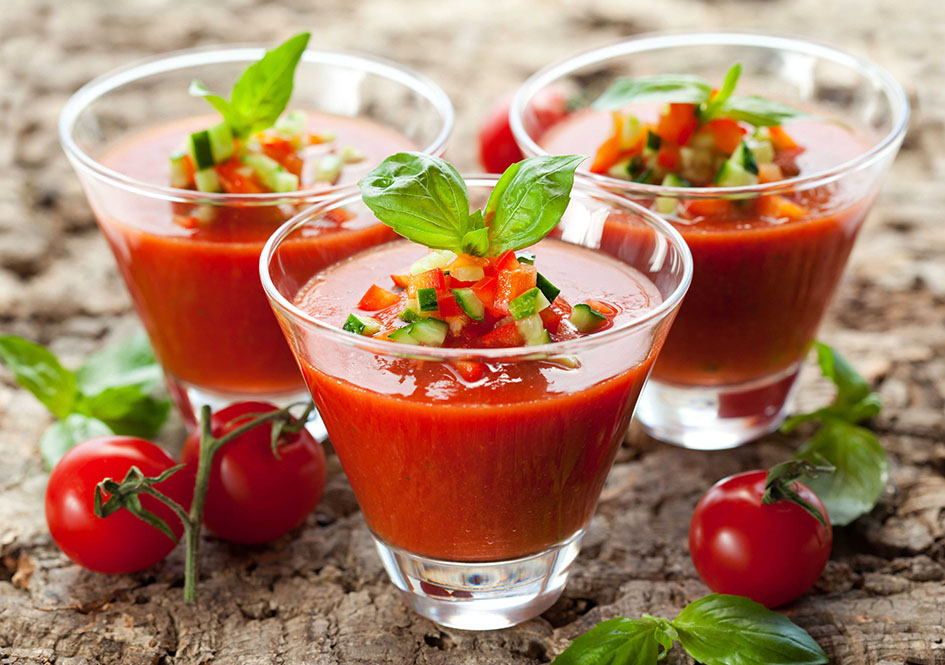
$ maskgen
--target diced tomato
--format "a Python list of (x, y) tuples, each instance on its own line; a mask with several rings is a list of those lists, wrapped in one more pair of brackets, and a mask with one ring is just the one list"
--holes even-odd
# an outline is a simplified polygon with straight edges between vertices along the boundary
[(496, 271), (510, 270), (516, 270), (520, 265), (513, 250), (508, 250), (495, 259), (494, 264)]
[(776, 152), (774, 158), (774, 163), (778, 165), (785, 177), (793, 177), (799, 175), (800, 170), (796, 162), (797, 158), (804, 150), (803, 148), (796, 148), (792, 149), (781, 150)]
[(789, 136), (782, 126), (773, 126), (768, 129), (772, 145), (776, 151), (787, 150), (794, 150), (799, 148), (798, 144)]
[(397, 275), (394, 274), (390, 275), (391, 279), (396, 286), (403, 288), (407, 288), (409, 284), (410, 275)]
[(758, 180), (761, 184), (778, 181), (784, 178), (781, 167), (774, 163), (763, 163), (758, 165)]
[(459, 360), (453, 362), (453, 366), (463, 379), (468, 382), (477, 382), (485, 376), (486, 368), (485, 364), (477, 361)]
[(284, 139), (278, 138), (268, 138), (262, 145), (264, 154), (278, 162), (289, 171), (297, 176), (301, 174), (303, 163), (296, 150), (290, 142)]
[(398, 303), (401, 299), (398, 295), (372, 284), (372, 285), (358, 303), (358, 308), (364, 311), (377, 311)]
[(486, 277), (471, 287), (474, 293), (487, 309), (492, 310), (496, 292), (497, 280), (495, 277)]
[(497, 283), (493, 309), (504, 314), (508, 314), (508, 302), (514, 299), (526, 291), (536, 286), (537, 282), (537, 271), (534, 266), (526, 264), (518, 264), (518, 268), (514, 270), (503, 270), (497, 276)]
[(468, 254), (459, 254), (456, 259), (451, 262), (447, 267), (450, 270), (454, 270), (458, 268), (469, 267), (484, 267), (490, 265), (490, 259), (483, 257), (479, 257)]
[(440, 314), (445, 317), (463, 316), (464, 312), (455, 300), (455, 295), (451, 292), (445, 292), (441, 293), (437, 293), (438, 306)]
[(618, 312), (617, 308), (603, 301), (592, 299), (586, 301), (588, 305), (609, 319), (615, 317)]
[(679, 154), (679, 146), (671, 143), (663, 142), (657, 154), (657, 164), (668, 171), (674, 171), (678, 168), (680, 159)]
[(436, 268), (417, 274), (408, 276), (408, 296), (412, 298), (416, 297), (417, 290), (421, 288), (435, 288), (438, 292), (445, 290), (446, 286), (443, 273), (441, 269)]
[(732, 201), (720, 198), (708, 198), (706, 199), (692, 199), (683, 201), (683, 205), (691, 217), (720, 217), (728, 215), (733, 212), (733, 206)]
[(244, 194), (261, 193), (267, 191), (259, 182), (256, 177), (239, 159), (235, 157), (217, 166), (216, 170), (218, 177), (225, 192), (233, 194)]
[(808, 212), (806, 208), (781, 195), (768, 195), (757, 198), (757, 209), (760, 214), (767, 217), (781, 219), (797, 220), (806, 216)]
[(698, 127), (699, 123), (695, 105), (687, 103), (670, 103), (668, 109), (659, 119), (656, 133), (665, 141), (681, 146), (685, 145)]
[(561, 323), (562, 319), (570, 316), (572, 308), (560, 295), (550, 305), (539, 313), (545, 328), (552, 334), (557, 334)]
[(491, 332), (482, 337), (480, 341), (483, 346), (488, 347), (509, 347), (522, 346), (524, 341), (515, 323), (513, 322), (497, 328)]
[(729, 155), (736, 150), (740, 143), (746, 131), (737, 121), (730, 118), (716, 118), (707, 123), (704, 128), (712, 134), (717, 147), (721, 151)]

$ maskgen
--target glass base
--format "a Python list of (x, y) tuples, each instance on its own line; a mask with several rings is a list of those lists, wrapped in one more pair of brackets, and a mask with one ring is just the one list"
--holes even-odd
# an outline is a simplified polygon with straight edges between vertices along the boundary
[(661, 441), (691, 449), (704, 450), (717, 450), (733, 448), (758, 438), (777, 429), (786, 417), (789, 403), (793, 394), (800, 368), (799, 363), (778, 374), (743, 384), (713, 387), (692, 387), (666, 383), (651, 378), (641, 396), (635, 413), (649, 435)]
[[(166, 373), (166, 380), (171, 397), (188, 427), (195, 427), (199, 419), (199, 413), (203, 405), (209, 405), (214, 412), (230, 404), (245, 401), (257, 401), (270, 403), (281, 408), (294, 403), (311, 401), (309, 393), (303, 388), (297, 391), (267, 394), (225, 393), (207, 390), (182, 381)], [(318, 442), (324, 443), (328, 437), (324, 424), (317, 410), (313, 410), (308, 422), (306, 428)]]
[(392, 546), (375, 537), (375, 542), (387, 572), (409, 606), (420, 615), (443, 626), (465, 630), (492, 630), (506, 628), (536, 617), (550, 607), (563, 591), (571, 565), (578, 553), (585, 530), (583, 529), (566, 541), (537, 554), (512, 560), (489, 562), (456, 562), (433, 559), (413, 554)]

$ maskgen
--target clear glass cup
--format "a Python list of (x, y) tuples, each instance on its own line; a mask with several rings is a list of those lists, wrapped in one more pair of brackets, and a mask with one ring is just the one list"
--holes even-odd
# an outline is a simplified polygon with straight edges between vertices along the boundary
[[(552, 152), (584, 152), (592, 155), (609, 130), (596, 138), (574, 134), (564, 142), (568, 124), (548, 129), (540, 100), (552, 92), (572, 99), (573, 113), (598, 114), (586, 107), (617, 77), (681, 73), (698, 75), (718, 83), (733, 63), (743, 64), (737, 95), (760, 94), (852, 125), (863, 146), (834, 167), (756, 186), (687, 188), (642, 184), (582, 171), (580, 178), (654, 209), (657, 199), (674, 212), (665, 215), (687, 241), (694, 259), (694, 281), (639, 404), (638, 416), (649, 433), (660, 440), (699, 450), (735, 447), (776, 429), (786, 415), (800, 367), (836, 289), (858, 231), (903, 140), (910, 110), (902, 87), (883, 69), (865, 60), (827, 46), (791, 38), (735, 32), (643, 36), (579, 54), (545, 68), (530, 77), (516, 93), (509, 116), (513, 134), (525, 155), (547, 154), (546, 144)], [(775, 222), (725, 218), (738, 203), (749, 200)]]
[[(358, 194), (314, 208), (285, 224), (268, 242), (259, 262), (263, 286), (302, 370), (391, 580), (416, 612), (441, 624), (464, 629), (499, 629), (533, 618), (559, 597), (642, 387), (690, 281), (691, 258), (679, 234), (657, 216), (615, 195), (576, 185), (568, 211), (549, 241), (559, 250), (581, 252), (597, 265), (601, 246), (614, 258), (607, 262), (623, 271), (628, 265), (651, 281), (659, 295), (650, 309), (643, 309), (624, 325), (576, 340), (523, 348), (471, 349), (418, 347), (354, 335), (322, 322), (295, 304), (301, 290), (322, 269), (322, 261), (305, 250), (304, 236), (337, 210), (374, 219)], [(483, 176), (466, 179), (474, 208), (483, 205), (498, 178)], [(483, 378), (461, 380), (454, 368), (464, 361), (485, 363)], [(340, 307), (354, 306), (361, 294), (353, 286)]]
[[(246, 399), (287, 403), (306, 393), (302, 378), (258, 282), (258, 258), (270, 233), (305, 207), (336, 197), (355, 186), (357, 179), (389, 153), (408, 148), (441, 155), (452, 129), (455, 114), (448, 96), (431, 81), (395, 63), (356, 54), (307, 50), (298, 65), (290, 108), (321, 115), (315, 130), (337, 131), (339, 146), (346, 138), (369, 157), (361, 163), (344, 166), (340, 181), (288, 194), (216, 194), (169, 187), (167, 158), (188, 134), (220, 121), (205, 100), (188, 96), (189, 83), (196, 78), (225, 96), (242, 71), (264, 55), (261, 46), (177, 51), (110, 72), (83, 86), (65, 105), (59, 121), (60, 142), (77, 173), (99, 225), (105, 235), (182, 414), (190, 422), (203, 403), (218, 407)], [(308, 240), (325, 264), (391, 237), (383, 225), (339, 219)], [(163, 174), (158, 182), (144, 178), (145, 171)]]

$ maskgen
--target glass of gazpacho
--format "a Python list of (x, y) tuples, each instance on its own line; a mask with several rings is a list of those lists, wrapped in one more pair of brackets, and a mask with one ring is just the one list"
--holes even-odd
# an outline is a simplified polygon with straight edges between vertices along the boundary
[[(362, 182), (362, 192), (305, 212), (276, 231), (259, 262), (263, 285), (303, 372), (390, 577), (414, 610), (439, 623), (463, 629), (496, 629), (522, 622), (544, 611), (560, 595), (641, 390), (690, 280), (691, 260), (679, 234), (658, 216), (620, 197), (593, 187), (572, 186), (574, 161), (566, 181), (539, 175), (533, 161), (520, 162), (516, 176), (431, 178), (416, 153), (391, 157)], [(390, 223), (396, 231), (435, 250), (401, 239), (325, 266), (319, 255), (306, 256), (305, 236), (339, 213)], [(412, 180), (424, 183), (416, 192), (389, 192)], [(447, 220), (430, 227), (429, 219)]]
[[(526, 155), (584, 152), (594, 155), (582, 168), (584, 180), (647, 206), (665, 217), (684, 237), (694, 257), (693, 284), (636, 411), (642, 423), (655, 438), (692, 448), (717, 449), (737, 446), (775, 429), (784, 419), (799, 370), (839, 282), (856, 237), (903, 138), (910, 110), (903, 90), (889, 74), (876, 65), (830, 47), (789, 38), (741, 33), (701, 33), (640, 37), (580, 54), (535, 73), (518, 91), (509, 118), (516, 139)], [(548, 129), (531, 107), (551, 89), (572, 99), (570, 114)]]
[[(181, 411), (189, 418), (203, 402), (217, 406), (242, 399), (288, 401), (305, 391), (302, 378), (258, 282), (258, 261), (263, 245), (274, 230), (304, 208), (340, 195), (387, 154), (406, 148), (440, 154), (453, 127), (453, 110), (447, 95), (431, 81), (396, 64), (367, 56), (304, 49), (307, 35), (299, 35), (273, 51), (252, 47), (197, 49), (171, 53), (108, 73), (84, 86), (67, 102), (60, 119), (60, 138), (108, 242)], [(368, 218), (349, 218), (339, 213), (310, 228), (304, 240), (306, 256), (324, 265), (393, 237), (389, 229)], [(237, 80), (232, 98), (222, 99)]]

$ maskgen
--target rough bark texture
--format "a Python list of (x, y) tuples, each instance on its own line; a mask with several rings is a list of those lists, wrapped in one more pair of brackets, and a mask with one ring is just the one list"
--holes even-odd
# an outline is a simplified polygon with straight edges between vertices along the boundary
[[(886, 405), (877, 425), (894, 465), (888, 491), (873, 514), (838, 532), (833, 558), (816, 590), (786, 611), (810, 631), (837, 663), (945, 663), (945, 237), (942, 184), (945, 173), (945, 13), (939, 0), (711, 2), (555, 2), (449, 3), (438, 0), (386, 1), (220, 0), (210, 3), (1, 0), (0, 22), (0, 329), (49, 343), (68, 363), (137, 327), (128, 298), (55, 135), (56, 116), (67, 96), (89, 78), (140, 56), (198, 44), (241, 41), (274, 42), (302, 26), (314, 29), (314, 45), (378, 53), (416, 67), (443, 85), (456, 102), (459, 122), (449, 155), (467, 169), (474, 167), (475, 125), (489, 101), (553, 58), (643, 30), (733, 26), (793, 32), (835, 43), (882, 62), (904, 83), (916, 108), (905, 146), (860, 239), (824, 334), (873, 380)], [(692, 507), (704, 488), (726, 474), (771, 464), (787, 455), (800, 440), (776, 435), (736, 451), (706, 454), (660, 445), (633, 431), (622, 449), (565, 595), (546, 615), (514, 629), (480, 634), (443, 630), (407, 611), (386, 578), (346, 482), (334, 459), (327, 495), (303, 529), (268, 548), (243, 548), (206, 538), (199, 605), (181, 602), (183, 561), (180, 550), (150, 572), (109, 578), (85, 572), (66, 560), (48, 538), (41, 508), (45, 480), (36, 444), (49, 416), (0, 369), (0, 663), (74, 663), (319, 663), (527, 664), (550, 661), (574, 636), (605, 617), (646, 613), (669, 616), (706, 591), (689, 562), (685, 536)], [(819, 406), (831, 395), (812, 369), (804, 375), (799, 406)]]

